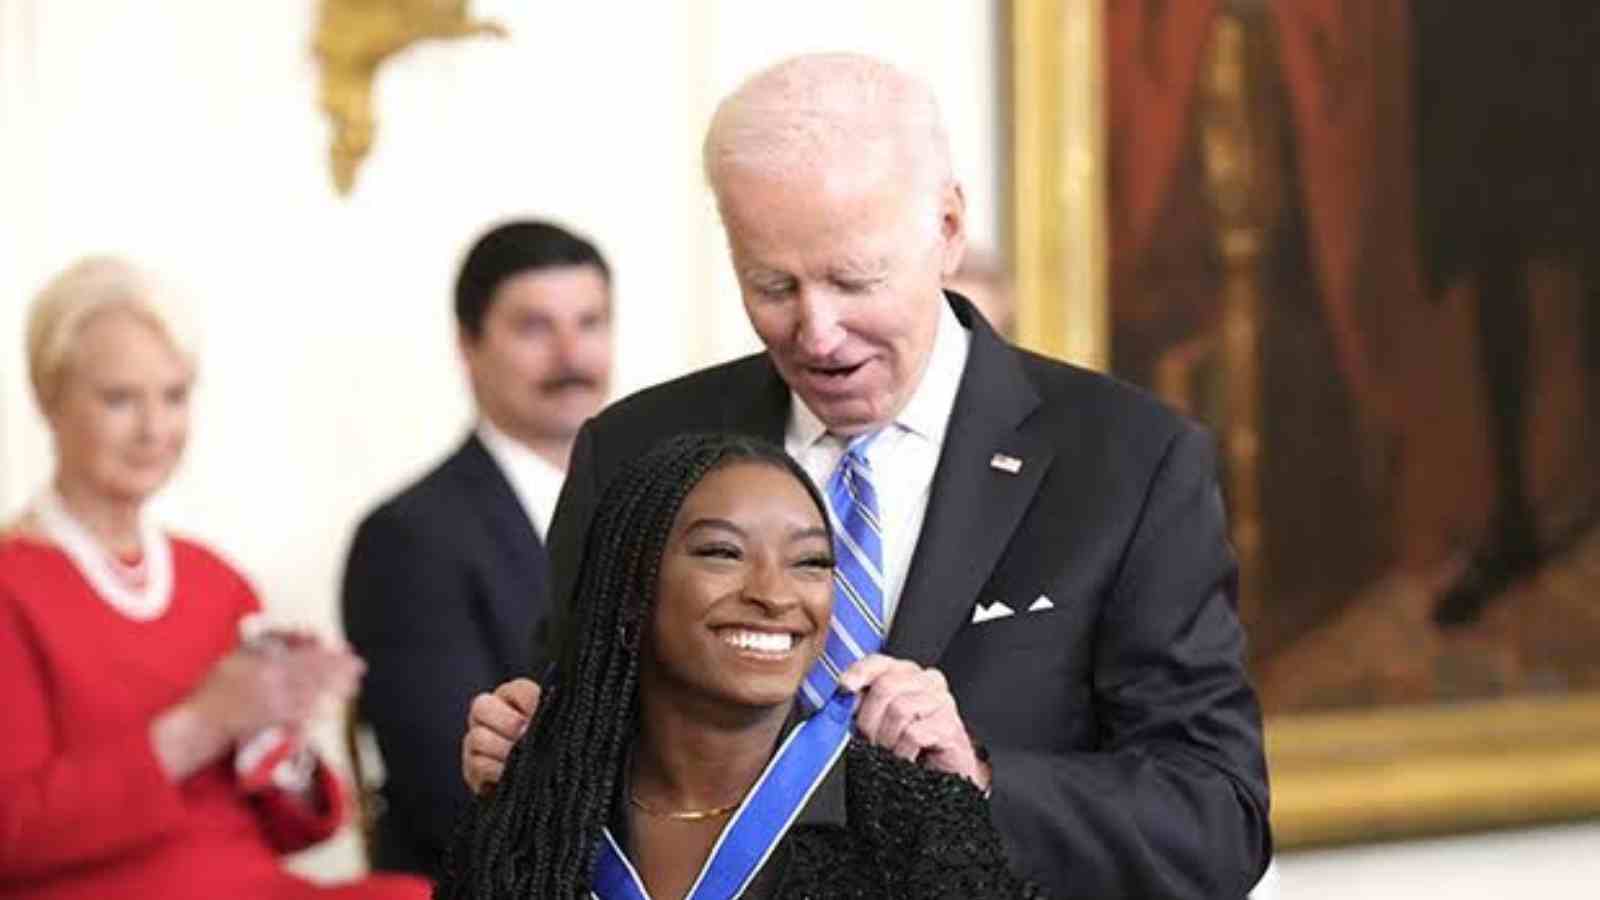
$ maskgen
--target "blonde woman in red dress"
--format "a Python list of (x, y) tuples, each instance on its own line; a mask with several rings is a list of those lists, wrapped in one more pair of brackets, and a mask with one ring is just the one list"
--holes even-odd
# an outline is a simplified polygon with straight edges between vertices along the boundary
[(82, 898), (421, 898), (428, 885), (406, 878), (372, 878), (336, 888), (323, 888), (285, 872), (279, 856), (331, 836), (346, 809), (340, 786), (328, 768), (291, 738), (321, 707), (349, 698), (360, 676), (361, 661), (306, 634), (272, 634), (242, 645), (240, 624), (260, 606), (246, 580), (210, 550), (154, 528), (143, 514), (147, 499), (168, 480), (184, 449), (193, 361), (153, 283), (130, 264), (103, 258), (82, 261), (57, 277), (35, 300), (27, 330), (28, 367), (35, 395), (52, 432), (58, 465), (51, 483), (18, 521), (0, 531), (0, 736), (0, 898), (59, 900)]

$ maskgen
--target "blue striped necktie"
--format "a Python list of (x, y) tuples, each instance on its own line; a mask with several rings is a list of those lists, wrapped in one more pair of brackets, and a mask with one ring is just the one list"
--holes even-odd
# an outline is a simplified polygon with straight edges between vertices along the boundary
[(802, 685), (802, 693), (810, 709), (818, 709), (832, 696), (840, 674), (858, 659), (878, 651), (886, 634), (882, 538), (877, 495), (871, 479), (871, 469), (865, 451), (879, 431), (852, 438), (825, 488), (832, 521), (836, 562), (832, 621), (823, 652)]

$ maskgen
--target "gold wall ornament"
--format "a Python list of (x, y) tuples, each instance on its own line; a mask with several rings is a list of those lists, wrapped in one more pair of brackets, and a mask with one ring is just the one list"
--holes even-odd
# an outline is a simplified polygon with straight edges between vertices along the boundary
[(387, 59), (421, 41), (456, 39), (477, 36), (506, 37), (506, 29), (496, 22), (472, 19), (466, 10), (467, 0), (323, 0), (313, 49), (321, 68), (320, 102), (332, 125), (330, 161), (336, 186), (341, 194), (348, 194), (353, 186), (357, 170), (372, 147), (376, 126), (372, 103), (372, 89), (377, 70)]

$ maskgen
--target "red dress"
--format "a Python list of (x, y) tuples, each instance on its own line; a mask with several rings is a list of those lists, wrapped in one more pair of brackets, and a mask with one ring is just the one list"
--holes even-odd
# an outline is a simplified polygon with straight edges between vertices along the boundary
[(237, 786), (231, 757), (225, 757), (176, 784), (163, 772), (150, 744), (149, 728), (154, 717), (192, 692), (215, 663), (238, 644), (238, 620), (260, 606), (242, 576), (202, 547), (174, 538), (172, 603), (160, 617), (143, 623), (129, 619), (101, 600), (62, 551), (29, 537), (0, 538), (0, 900), (101, 900), (120, 897), (225, 900), (270, 898), (424, 898), (426, 883), (405, 877), (376, 877), (337, 888), (321, 888), (285, 872), (278, 856), (330, 837), (342, 818), (344, 803), (338, 782), (326, 766), (318, 766), (316, 808), (275, 790), (248, 797)]

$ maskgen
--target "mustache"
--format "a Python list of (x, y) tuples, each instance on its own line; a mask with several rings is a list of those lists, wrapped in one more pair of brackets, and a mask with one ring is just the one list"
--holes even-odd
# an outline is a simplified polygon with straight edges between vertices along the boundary
[(539, 382), (538, 389), (545, 394), (552, 394), (571, 389), (579, 388), (596, 391), (600, 388), (599, 379), (587, 373), (575, 370), (564, 370), (551, 377)]

